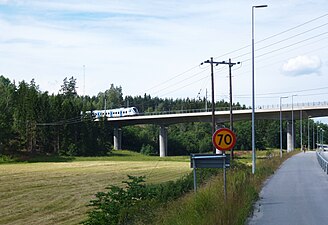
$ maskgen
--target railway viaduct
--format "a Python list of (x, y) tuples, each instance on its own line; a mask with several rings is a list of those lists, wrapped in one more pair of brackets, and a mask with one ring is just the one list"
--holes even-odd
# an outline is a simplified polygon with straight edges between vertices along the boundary
[[(160, 126), (159, 135), (159, 148), (161, 157), (166, 157), (168, 149), (167, 138), (167, 127), (171, 124), (194, 122), (211, 122), (211, 112), (191, 112), (187, 113), (164, 114), (158, 115), (144, 115), (129, 117), (112, 118), (108, 119), (109, 124), (114, 128), (114, 149), (121, 149), (122, 137), (121, 127), (125, 126), (141, 124), (155, 124)], [(280, 111), (282, 116), (282, 120), (287, 121), (287, 150), (290, 150), (294, 139), (292, 136), (292, 123), (292, 118), (295, 120), (305, 119), (328, 116), (328, 102), (318, 102), (316, 103), (300, 103), (292, 105), (290, 104), (282, 105), (281, 110), (280, 110), (280, 106), (273, 106), (258, 107), (255, 111), (255, 119), (280, 120)], [(234, 110), (233, 115), (234, 121), (251, 120), (252, 109), (246, 109), (244, 110)], [(226, 122), (229, 122), (230, 115), (230, 111), (216, 111), (215, 113), (216, 123), (218, 124)]]

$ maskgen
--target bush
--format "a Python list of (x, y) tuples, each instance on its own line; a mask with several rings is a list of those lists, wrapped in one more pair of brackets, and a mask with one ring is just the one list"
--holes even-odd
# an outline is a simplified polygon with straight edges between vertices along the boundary
[(138, 209), (138, 203), (152, 198), (154, 194), (148, 190), (144, 184), (144, 177), (140, 177), (128, 176), (130, 181), (122, 181), (127, 185), (125, 189), (117, 186), (112, 186), (108, 187), (109, 191), (107, 192), (97, 192), (95, 200), (91, 200), (90, 206), (94, 207), (96, 209), (89, 213), (89, 219), (83, 223), (86, 225), (99, 225), (103, 224), (106, 225), (127, 224), (131, 220), (135, 214), (134, 212)]
[(155, 153), (156, 153), (154, 148), (153, 146), (149, 144), (145, 145), (143, 144), (141, 149), (140, 152), (141, 153), (145, 155), (155, 155)]
[[(94, 208), (93, 210), (89, 212), (89, 219), (82, 223), (86, 225), (119, 224), (134, 224), (135, 222), (139, 222), (143, 224), (148, 224), (154, 217), (156, 211), (153, 209), (164, 205), (171, 201), (180, 197), (193, 189), (193, 174), (191, 173), (175, 181), (171, 181), (160, 184), (153, 184), (147, 185), (143, 184), (145, 177), (136, 177), (128, 175), (129, 181), (123, 181), (127, 186), (123, 188), (116, 186), (108, 186), (109, 192), (97, 192), (95, 200), (91, 200), (90, 206)], [(204, 169), (202, 171), (197, 179), (199, 183), (218, 173), (219, 170), (215, 169)]]

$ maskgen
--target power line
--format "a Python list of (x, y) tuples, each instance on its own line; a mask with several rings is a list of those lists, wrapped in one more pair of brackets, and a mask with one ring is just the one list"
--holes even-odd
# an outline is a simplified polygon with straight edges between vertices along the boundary
[(324, 17), (328, 16), (328, 13), (323, 15), (308, 21), (294, 27), (288, 29), (279, 33), (263, 39), (257, 42), (256, 43), (256, 44), (267, 40), (280, 35), (288, 32), (292, 30), (294, 30), (305, 25), (315, 21)]
[(191, 68), (181, 73), (180, 73), (173, 77), (169, 79), (154, 86), (144, 91), (145, 92), (149, 91), (158, 87), (171, 81), (189, 72), (198, 67), (199, 66), (195, 66)]
[[(157, 92), (153, 92), (154, 95), (162, 91), (173, 87), (185, 82), (186, 81), (199, 75), (200, 74), (201, 74), (207, 71), (208, 70), (208, 66), (206, 69), (196, 73), (183, 80), (179, 82), (177, 82), (174, 84), (161, 89), (156, 91)], [(184, 87), (186, 87), (185, 85)]]
[[(280, 35), (296, 29), (310, 23), (320, 19), (324, 17), (328, 16), (328, 12), (327, 14), (322, 15), (313, 19), (296, 26), (283, 31), (265, 38), (260, 40), (254, 43), (256, 44), (260, 43), (278, 36)], [(220, 58), (229, 54), (231, 54), (239, 51), (242, 50), (246, 49), (251, 46), (250, 44), (235, 50), (234, 50), (230, 52), (224, 54), (213, 58), (215, 59)], [(239, 56), (232, 58), (237, 58), (243, 56), (244, 56), (244, 54)], [(250, 52), (246, 53), (249, 54), (249, 53)]]
[[(328, 14), (325, 14), (320, 16), (293, 27), (278, 33), (265, 38), (256, 42), (257, 44), (268, 40), (296, 29), (325, 17), (328, 16)], [(256, 50), (262, 50), (278, 44), (296, 37), (307, 33), (325, 26), (328, 25), (328, 23), (325, 23), (297, 34), (279, 41), (270, 44)], [(328, 32), (324, 32), (324, 33), (319, 34), (292, 44), (273, 50), (258, 56), (255, 58), (259, 58), (272, 53), (275, 52), (282, 50), (301, 43), (318, 37), (324, 35)], [(164, 84), (168, 83), (173, 80), (186, 74), (194, 69), (198, 67), (199, 66), (195, 66), (175, 76), (159, 84), (158, 84), (151, 88), (146, 90), (147, 91), (148, 91), (161, 86)], [(245, 46), (240, 48), (229, 52), (217, 57), (214, 57), (214, 59), (228, 55), (245, 49), (249, 47), (251, 45), (247, 45)], [(249, 52), (235, 57), (230, 57), (236, 59), (244, 56), (249, 55)], [(156, 93), (158, 93), (169, 88), (170, 87), (167, 87), (162, 89), (155, 92)], [(242, 62), (246, 62), (250, 60), (251, 59), (247, 59), (245, 60), (241, 60)], [(187, 78), (181, 81), (182, 82), (186, 80), (190, 78)], [(183, 87), (185, 87), (190, 85), (186, 85)]]
[(64, 120), (63, 120), (52, 122), (40, 123), (36, 123), (37, 126), (60, 126), (74, 124), (83, 122), (81, 117), (73, 117), (75, 118), (71, 118)]

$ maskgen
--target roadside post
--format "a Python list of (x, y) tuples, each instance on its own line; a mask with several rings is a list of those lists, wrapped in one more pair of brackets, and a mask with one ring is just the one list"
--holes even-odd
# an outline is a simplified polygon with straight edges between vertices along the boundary
[[(212, 137), (212, 142), (215, 147), (219, 150), (223, 152), (223, 155), (225, 155), (225, 151), (230, 150), (235, 146), (236, 142), (236, 137), (233, 131), (227, 128), (221, 128), (217, 130), (216, 131)], [(226, 187), (226, 171), (225, 162), (223, 167), (224, 173), (224, 194), (226, 200), (226, 192), (227, 194)]]
[(196, 193), (197, 191), (197, 184), (196, 169), (199, 168), (225, 168), (230, 167), (230, 154), (225, 155), (211, 154), (191, 154), (191, 168), (193, 168), (194, 182), (194, 189)]

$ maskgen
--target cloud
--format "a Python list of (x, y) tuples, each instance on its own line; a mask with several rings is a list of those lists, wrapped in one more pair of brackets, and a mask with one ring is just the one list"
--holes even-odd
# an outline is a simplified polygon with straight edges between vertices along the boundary
[(320, 69), (322, 64), (320, 58), (317, 56), (310, 56), (304, 55), (302, 56), (298, 56), (295, 58), (290, 59), (285, 63), (283, 64), (282, 69), (283, 73), (288, 76), (297, 76), (311, 74), (320, 74)]

